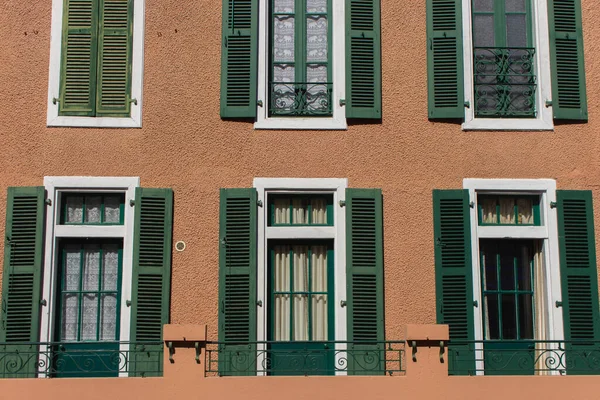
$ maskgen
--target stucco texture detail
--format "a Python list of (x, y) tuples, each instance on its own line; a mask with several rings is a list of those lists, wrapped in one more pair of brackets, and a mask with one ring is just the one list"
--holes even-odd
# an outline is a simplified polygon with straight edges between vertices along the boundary
[(382, 188), (384, 196), (386, 334), (389, 339), (402, 338), (405, 323), (435, 323), (435, 292), (431, 189), (461, 188), (463, 178), (556, 178), (559, 189), (590, 189), (594, 191), (596, 232), (600, 234), (600, 170), (599, 166), (600, 98), (600, 24), (600, 8), (595, 0), (582, 0), (585, 43), (587, 88), (590, 119), (588, 123), (556, 125), (554, 132), (463, 132), (458, 124), (427, 121), (425, 2), (382, 0), (383, 121), (379, 124), (354, 124), (345, 131), (255, 131), (251, 123), (223, 121), (219, 118), (219, 90), (221, 31), (221, 2), (217, 0), (167, 0), (146, 2), (143, 122), (142, 129), (46, 128), (51, 2), (4, 0), (0, 11), (0, 237), (4, 237), (6, 187), (42, 185), (44, 176), (76, 175), (103, 176), (139, 176), (143, 187), (172, 187), (175, 194), (174, 241), (186, 241), (186, 251), (173, 253), (171, 322), (179, 324), (205, 323), (209, 326), (208, 338), (217, 338), (219, 187), (250, 187), (254, 177), (329, 177), (348, 178), (350, 187)]

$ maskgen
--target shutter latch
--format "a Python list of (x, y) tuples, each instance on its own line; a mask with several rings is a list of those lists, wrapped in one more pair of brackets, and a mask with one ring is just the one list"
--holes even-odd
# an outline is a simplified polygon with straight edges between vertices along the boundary
[(555, 304), (556, 308), (563, 307), (563, 302), (561, 301), (556, 301)]
[(342, 308), (347, 306), (347, 304), (346, 300), (341, 300), (340, 303), (340, 307), (342, 307)]
[(57, 103), (60, 103), (60, 100), (58, 98), (54, 97), (53, 97), (52, 102), (55, 106)]
[(557, 206), (557, 202), (550, 202), (550, 208), (556, 208)]
[(259, 307), (263, 307), (263, 304), (262, 300), (258, 300), (256, 303), (257, 306)]
[(126, 305), (127, 307), (131, 307), (132, 303), (131, 300), (126, 300)]
[(342, 200), (340, 200), (339, 203), (340, 207), (345, 207), (346, 205), (346, 201)]
[(263, 203), (262, 200), (257, 200), (257, 206), (262, 208), (263, 207)]
[(129, 102), (129, 103), (133, 103), (134, 105), (138, 105), (138, 102), (136, 98), (132, 98), (134, 99), (130, 99)]
[(546, 100), (545, 103), (546, 108), (548, 108), (552, 106), (552, 100)]

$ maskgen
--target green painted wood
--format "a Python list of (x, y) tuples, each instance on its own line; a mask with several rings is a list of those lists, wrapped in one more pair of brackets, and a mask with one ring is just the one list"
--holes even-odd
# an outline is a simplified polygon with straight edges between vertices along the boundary
[(345, 17), (346, 41), (346, 118), (377, 119), (382, 118), (381, 82), (381, 51), (380, 0), (346, 0), (346, 13)]
[(130, 116), (131, 94), (131, 69), (133, 26), (133, 0), (98, 0), (100, 17), (98, 44), (98, 60), (96, 110), (96, 117), (126, 117)]
[(348, 375), (382, 375), (385, 371), (385, 355), (383, 342), (385, 338), (384, 315), (383, 237), (382, 193), (380, 189), (346, 189), (346, 252), (348, 339), (351, 356), (348, 360)]
[(548, 0), (548, 20), (549, 24), (552, 79), (552, 101), (553, 115), (555, 119), (587, 121), (588, 117), (585, 74), (581, 6), (581, 0)]
[(455, 375), (465, 375), (474, 374), (475, 366), (475, 356), (472, 345), (460, 341), (474, 341), (473, 285), (469, 209), (469, 195), (468, 190), (433, 190), (435, 273), (436, 279), (436, 309), (437, 323), (449, 325), (451, 343), (449, 350), (449, 373)]
[(169, 322), (171, 265), (173, 213), (173, 189), (136, 188), (135, 199), (135, 223), (133, 263), (132, 312), (131, 318), (130, 340), (136, 343), (131, 350), (130, 376), (160, 376), (157, 372), (157, 366), (162, 366), (161, 345), (148, 345), (141, 342), (162, 342), (162, 327)]
[(96, 111), (96, 79), (97, 65), (98, 27), (98, 8), (99, 0), (64, 0), (61, 60), (61, 77), (59, 103), (59, 115), (78, 116), (94, 116)]
[(23, 361), (23, 354), (34, 354), (37, 347), (22, 343), (39, 341), (40, 305), (42, 284), (43, 254), (43, 239), (45, 208), (45, 187), (9, 187), (7, 195), (5, 240), (2, 288), (2, 306), (0, 312), (0, 342), (7, 342), (0, 349), (3, 355), (0, 361), (0, 377), (35, 377), (36, 364), (28, 361), (24, 367), (18, 370), (18, 375), (13, 374), (15, 365), (20, 366)]
[(258, 16), (258, 2), (254, 0), (223, 0), (221, 67), (221, 89), (220, 112), (222, 118), (255, 118), (257, 105)]
[(579, 343), (566, 343), (566, 365), (568, 374), (597, 374), (597, 356), (600, 347), (596, 341), (600, 340), (600, 316), (598, 302), (598, 280), (596, 260), (592, 191), (574, 191), (558, 190), (557, 195), (558, 225), (564, 333), (565, 340)]
[(256, 362), (256, 345), (251, 343), (256, 341), (256, 326), (257, 288), (256, 284), (257, 266), (257, 195), (256, 189), (221, 189), (220, 194), (219, 274), (219, 340), (221, 344), (219, 350), (219, 374), (224, 375), (255, 375), (257, 367)]
[(464, 97), (462, 23), (462, 0), (427, 0), (427, 54), (428, 76), (428, 119), (464, 119)]

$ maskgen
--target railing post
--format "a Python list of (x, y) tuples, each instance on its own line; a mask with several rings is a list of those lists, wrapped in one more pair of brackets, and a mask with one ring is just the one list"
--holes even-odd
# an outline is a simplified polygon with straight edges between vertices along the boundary
[(206, 325), (176, 325), (172, 324), (163, 326), (164, 354), (164, 378), (171, 379), (201, 379), (205, 377), (206, 369), (206, 362), (205, 355), (206, 351), (207, 329)]
[(420, 376), (429, 378), (436, 377), (444, 377), (448, 376), (448, 356), (447, 346), (449, 338), (449, 332), (448, 325), (422, 325), (410, 324), (406, 326), (405, 338), (406, 342), (406, 375), (413, 377)]

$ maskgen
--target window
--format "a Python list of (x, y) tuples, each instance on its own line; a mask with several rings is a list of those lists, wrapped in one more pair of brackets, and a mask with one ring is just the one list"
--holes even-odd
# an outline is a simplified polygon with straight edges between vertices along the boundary
[[(554, 180), (464, 179), (465, 190), (434, 191), (434, 212), (436, 247), (436, 279), (438, 310), (438, 322), (450, 324), (450, 336), (455, 345), (450, 352), (450, 370), (455, 374), (517, 375), (528, 374), (584, 373), (587, 362), (580, 348), (591, 345), (580, 340), (600, 337), (600, 326), (595, 320), (584, 321), (575, 316), (580, 311), (591, 317), (595, 313), (598, 296), (595, 259), (588, 257), (594, 246), (593, 225), (587, 221), (591, 213), (591, 191), (557, 191)], [(584, 335), (576, 329), (588, 329)]]
[(255, 128), (268, 129), (346, 129), (346, 118), (381, 119), (381, 88), (379, 2), (372, 0), (354, 0), (347, 2), (340, 0), (261, 0), (257, 2), (246, 0), (224, 0), (221, 99), (221, 117), (226, 118), (255, 118)]
[(141, 127), (141, 93), (143, 61), (143, 27), (144, 19), (143, 0), (53, 0), (51, 55), (48, 102), (48, 126)]
[[(0, 340), (10, 344), (3, 355), (0, 372), (10, 371), (9, 376), (75, 377), (80, 376), (155, 376), (161, 373), (162, 353), (161, 330), (168, 314), (172, 207), (172, 191), (165, 189), (141, 189), (137, 178), (69, 177), (45, 177), (45, 187), (9, 188), (7, 211), (7, 235), (10, 243), (5, 249), (3, 300), (8, 306), (1, 316), (6, 323), (0, 331)], [(18, 371), (6, 368), (10, 361), (21, 367)], [(161, 233), (162, 242), (154, 239), (157, 232)]]
[[(381, 191), (373, 189), (347, 189), (346, 179), (298, 179), (256, 178), (252, 189), (221, 189), (220, 299), (221, 309), (219, 324), (219, 373), (223, 375), (304, 375), (381, 374), (385, 368), (380, 358), (370, 358), (371, 362), (356, 363), (357, 358), (348, 357), (347, 369), (337, 361), (346, 352), (368, 352), (381, 347), (383, 339), (383, 280)], [(356, 229), (360, 217), (365, 229)], [(244, 351), (244, 357), (237, 356)]]
[(587, 113), (580, 3), (572, 0), (501, 0), (428, 0), (428, 28), (429, 50), (428, 55), (429, 119), (464, 119), (463, 129), (517, 130), (539, 129), (553, 129), (553, 119), (587, 120)]

